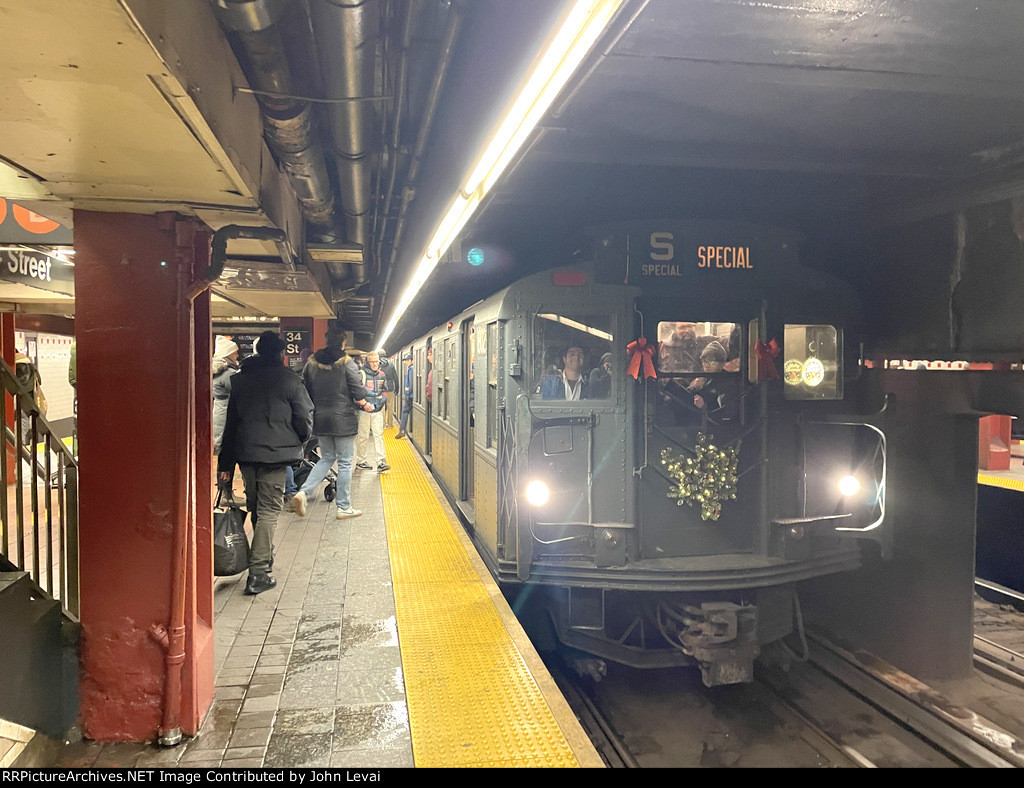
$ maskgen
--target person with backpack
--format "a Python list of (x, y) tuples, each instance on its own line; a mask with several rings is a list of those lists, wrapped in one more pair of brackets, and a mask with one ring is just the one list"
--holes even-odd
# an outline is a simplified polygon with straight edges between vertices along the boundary
[(386, 404), (387, 376), (381, 367), (378, 353), (371, 352), (366, 355), (366, 363), (362, 371), (362, 380), (367, 392), (366, 400), (372, 407), (359, 414), (359, 430), (356, 448), (356, 468), (363, 470), (371, 470), (374, 466), (367, 461), (367, 445), (372, 434), (377, 472), (383, 473), (391, 469), (386, 460), (383, 436), (383, 410)]
[(362, 511), (353, 508), (350, 501), (353, 448), (360, 422), (357, 418), (370, 414), (362, 412), (372, 409), (366, 388), (362, 385), (360, 371), (345, 350), (344, 332), (331, 328), (325, 335), (325, 347), (311, 355), (303, 369), (302, 378), (314, 404), (313, 431), (318, 440), (320, 457), (290, 502), (291, 509), (301, 516), (305, 515), (307, 498), (326, 477), (334, 462), (338, 464), (335, 499), (337, 508), (336, 520), (360, 516)]

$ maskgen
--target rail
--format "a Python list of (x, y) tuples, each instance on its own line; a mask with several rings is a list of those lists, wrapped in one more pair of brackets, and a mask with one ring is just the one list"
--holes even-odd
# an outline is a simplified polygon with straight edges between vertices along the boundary
[(0, 422), (3, 426), (5, 457), (0, 463), (0, 555), (19, 570), (28, 572), (34, 582), (54, 599), (59, 599), (65, 612), (77, 620), (79, 616), (78, 471), (76, 457), (57, 435), (38, 407), (33, 389), (22, 385), (9, 365), (0, 358), (0, 381), (3, 391), (0, 401)]

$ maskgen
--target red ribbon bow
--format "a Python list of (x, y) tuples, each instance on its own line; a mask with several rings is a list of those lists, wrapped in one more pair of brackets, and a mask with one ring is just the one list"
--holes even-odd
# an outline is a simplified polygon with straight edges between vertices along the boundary
[(758, 380), (773, 379), (779, 379), (779, 375), (774, 364), (774, 359), (778, 356), (780, 349), (775, 339), (773, 339), (766, 345), (759, 340), (755, 343), (754, 350), (759, 360), (758, 367)]
[(648, 345), (645, 337), (641, 336), (627, 346), (627, 350), (630, 355), (630, 359), (627, 371), (634, 379), (638, 379), (642, 362), (645, 378), (658, 378), (653, 363), (653, 346)]

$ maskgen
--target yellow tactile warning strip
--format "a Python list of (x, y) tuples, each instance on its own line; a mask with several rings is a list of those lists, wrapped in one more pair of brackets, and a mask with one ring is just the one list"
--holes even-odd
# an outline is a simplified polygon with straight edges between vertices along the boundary
[(978, 483), (993, 486), (1024, 492), (1024, 479), (998, 476), (988, 473), (979, 472), (978, 477)]
[(489, 575), (482, 577), (477, 572), (486, 570), (478, 556), (469, 554), (464, 533), (439, 499), (436, 488), (410, 444), (386, 432), (386, 452), (393, 470), (381, 476), (381, 482), (415, 766), (420, 767), (559, 767), (598, 766), (604, 765), (560, 697), (551, 703), (551, 682), (534, 663), (536, 656), (516, 642), (529, 644)]

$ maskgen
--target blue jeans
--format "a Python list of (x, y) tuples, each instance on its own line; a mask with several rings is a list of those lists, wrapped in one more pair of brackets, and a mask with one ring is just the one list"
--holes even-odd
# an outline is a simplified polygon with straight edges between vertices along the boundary
[(400, 417), (399, 431), (404, 433), (406, 430), (412, 409), (412, 395), (404, 397)]
[(285, 493), (286, 496), (293, 496), (297, 491), (297, 487), (294, 480), (294, 470), (291, 465), (287, 465), (286, 468)]
[(355, 436), (335, 436), (326, 435), (318, 437), (321, 459), (314, 465), (300, 491), (308, 496), (326, 477), (328, 472), (334, 463), (338, 463), (336, 497), (336, 503), (339, 509), (344, 510), (351, 508), (350, 498), (352, 469), (352, 461), (355, 443)]

